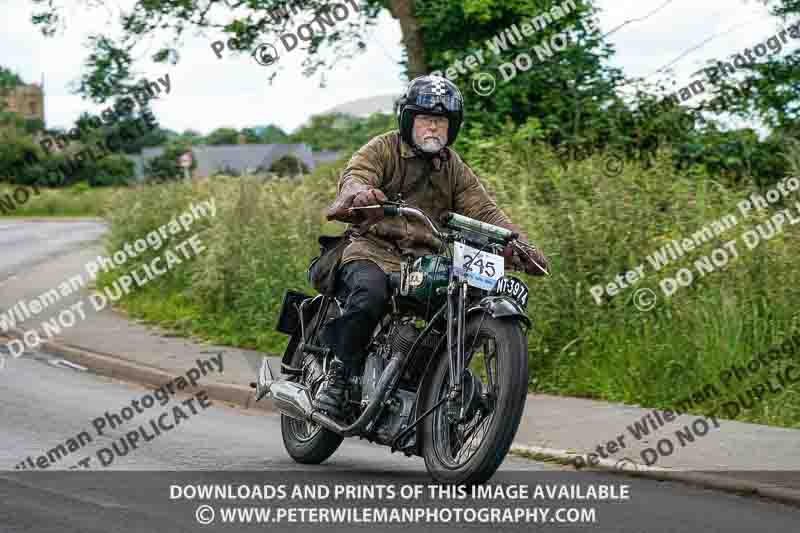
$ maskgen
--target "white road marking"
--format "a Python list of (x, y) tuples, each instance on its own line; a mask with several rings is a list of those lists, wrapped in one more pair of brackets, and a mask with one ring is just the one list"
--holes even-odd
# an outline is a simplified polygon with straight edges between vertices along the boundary
[(51, 365), (58, 367), (65, 367), (85, 372), (88, 370), (87, 368), (82, 366), (63, 359), (52, 359), (48, 361)]

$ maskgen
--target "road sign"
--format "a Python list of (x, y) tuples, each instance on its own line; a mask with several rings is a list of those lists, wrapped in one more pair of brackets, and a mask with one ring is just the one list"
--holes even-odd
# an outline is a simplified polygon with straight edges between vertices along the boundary
[(186, 168), (187, 168), (191, 167), (192, 161), (192, 154), (191, 152), (187, 152), (180, 156), (179, 161), (179, 166)]

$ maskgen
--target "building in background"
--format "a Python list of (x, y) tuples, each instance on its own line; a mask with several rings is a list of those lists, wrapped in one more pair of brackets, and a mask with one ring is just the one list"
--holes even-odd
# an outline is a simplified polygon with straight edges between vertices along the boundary
[(0, 97), (6, 105), (4, 111), (18, 113), (23, 119), (38, 119), (45, 123), (44, 104), (44, 92), (42, 86), (38, 84), (32, 84), (28, 85), (21, 85), (4, 90), (0, 89)]
[[(193, 172), (194, 177), (207, 177), (226, 170), (233, 170), (240, 174), (255, 174), (258, 170), (265, 171), (271, 167), (274, 162), (286, 155), (292, 155), (301, 161), (311, 170), (321, 163), (337, 160), (340, 156), (337, 152), (320, 151), (314, 154), (310, 147), (304, 144), (242, 144), (238, 145), (194, 145), (192, 151), (198, 167)], [(164, 151), (163, 147), (144, 148), (140, 156), (126, 156), (135, 163), (136, 178), (140, 179), (144, 177), (144, 168), (147, 161), (161, 155)]]

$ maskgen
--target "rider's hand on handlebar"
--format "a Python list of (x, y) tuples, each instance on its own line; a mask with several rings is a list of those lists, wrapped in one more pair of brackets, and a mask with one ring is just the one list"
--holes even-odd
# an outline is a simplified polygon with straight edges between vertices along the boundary
[(360, 191), (353, 197), (352, 207), (362, 207), (381, 204), (387, 201), (387, 198), (381, 190), (376, 188), (372, 188)]
[(349, 223), (358, 224), (366, 221), (373, 223), (380, 221), (384, 217), (383, 209), (368, 210), (360, 209), (353, 211), (349, 210), (354, 207), (359, 208), (372, 205), (381, 204), (387, 200), (382, 190), (370, 188), (359, 191), (350, 197), (345, 197), (337, 200), (329, 210), (327, 216), (327, 220), (336, 220)]
[[(370, 206), (381, 205), (388, 200), (384, 193), (379, 189), (373, 188), (358, 192), (353, 199), (352, 207), (358, 208)], [(367, 222), (371, 224), (377, 223), (384, 218), (384, 209), (370, 209), (362, 211)]]
[[(523, 247), (509, 243), (505, 248), (503, 252), (503, 256), (511, 267), (516, 270), (522, 271), (530, 275), (541, 276), (549, 274), (550, 270), (549, 260), (538, 249), (527, 246)], [(547, 272), (541, 271), (543, 267)]]

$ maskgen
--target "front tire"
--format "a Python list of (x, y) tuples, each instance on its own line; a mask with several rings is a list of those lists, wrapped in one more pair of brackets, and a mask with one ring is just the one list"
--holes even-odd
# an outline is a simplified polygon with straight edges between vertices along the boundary
[[(484, 314), (468, 320), (465, 335), (465, 355), (469, 363), (465, 366), (482, 381), (482, 392), (491, 395), (482, 402), (482, 408), (461, 424), (454, 424), (447, 419), (447, 400), (424, 421), (423, 456), (428, 472), (437, 482), (468, 485), (484, 483), (494, 474), (508, 452), (521, 420), (527, 393), (528, 367), (527, 341), (519, 323), (513, 320), (493, 318)], [(431, 377), (426, 381), (428, 388), (423, 412), (435, 406), (447, 393), (449, 386), (449, 361), (446, 349), (438, 354), (438, 361)]]
[[(338, 449), (344, 438), (337, 434), (315, 423), (298, 420), (281, 414), (281, 429), (284, 446), (288, 454), (297, 462), (303, 464), (319, 464), (326, 460)], [(290, 365), (295, 368), (303, 368), (302, 376), (292, 376), (291, 380), (300, 382), (308, 387), (313, 399), (321, 383), (321, 367), (314, 356), (304, 354), (298, 347), (293, 356)], [(307, 337), (313, 331), (317, 315), (308, 327)], [(311, 344), (317, 344), (318, 335), (314, 335)], [(331, 307), (335, 308), (337, 304), (333, 301)]]

